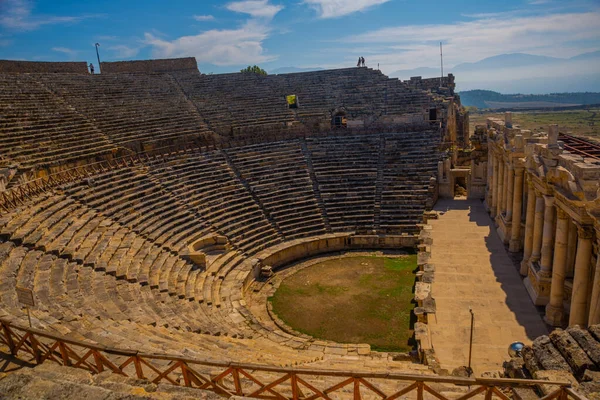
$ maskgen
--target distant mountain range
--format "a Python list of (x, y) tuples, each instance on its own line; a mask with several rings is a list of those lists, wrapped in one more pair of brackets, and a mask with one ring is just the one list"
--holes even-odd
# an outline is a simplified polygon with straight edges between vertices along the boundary
[[(487, 89), (504, 93), (536, 93), (600, 91), (600, 51), (594, 51), (566, 59), (520, 53), (502, 54), (471, 63), (462, 63), (444, 70), (444, 74), (453, 73), (456, 77), (457, 90)], [(390, 76), (405, 80), (413, 76), (432, 77), (439, 76), (440, 72), (439, 68), (421, 67), (416, 69), (394, 71)]]
[(563, 93), (539, 94), (535, 95), (527, 94), (502, 94), (494, 91), (484, 90), (459, 91), (461, 102), (464, 106), (474, 106), (480, 108), (533, 108), (556, 107), (562, 107), (578, 105), (600, 104), (600, 93), (589, 92), (579, 93)]

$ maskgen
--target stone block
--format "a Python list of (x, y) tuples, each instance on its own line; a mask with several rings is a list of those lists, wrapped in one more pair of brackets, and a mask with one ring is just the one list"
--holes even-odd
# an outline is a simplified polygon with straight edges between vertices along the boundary
[(567, 332), (576, 340), (578, 344), (588, 357), (592, 361), (596, 364), (596, 366), (600, 367), (600, 343), (593, 338), (589, 332), (584, 329), (581, 329), (578, 325), (567, 328)]
[(532, 346), (535, 357), (544, 370), (559, 370), (571, 373), (572, 371), (569, 365), (561, 354), (554, 346), (551, 340), (546, 334), (535, 339)]
[(580, 347), (575, 339), (566, 331), (559, 329), (555, 329), (549, 336), (550, 339), (554, 346), (562, 355), (569, 365), (576, 378), (581, 378), (586, 369), (595, 368), (594, 363), (589, 358), (584, 350)]

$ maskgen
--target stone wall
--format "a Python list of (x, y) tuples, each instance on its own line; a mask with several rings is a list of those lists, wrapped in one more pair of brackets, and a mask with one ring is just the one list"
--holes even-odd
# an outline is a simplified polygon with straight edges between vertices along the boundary
[(87, 64), (86, 62), (42, 62), (22, 61), (0, 60), (0, 73), (67, 73), (86, 74), (88, 73)]
[(146, 73), (169, 72), (187, 70), (198, 70), (198, 66), (194, 57), (189, 57), (185, 58), (166, 59), (148, 60), (125, 61), (113, 62), (101, 62), (101, 73)]
[(407, 85), (412, 88), (426, 90), (438, 91), (439, 87), (444, 87), (450, 89), (453, 94), (455, 87), (455, 78), (453, 74), (449, 74), (442, 78), (442, 85), (440, 85), (440, 77), (432, 78), (428, 78), (424, 79), (420, 76), (412, 77), (408, 80), (402, 81)]

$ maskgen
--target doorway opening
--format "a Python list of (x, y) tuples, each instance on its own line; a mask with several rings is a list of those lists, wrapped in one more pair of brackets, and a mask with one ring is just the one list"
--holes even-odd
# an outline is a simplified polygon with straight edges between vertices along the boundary
[(335, 114), (332, 118), (331, 124), (332, 128), (346, 128), (347, 126), (347, 122), (346, 113), (342, 111), (340, 111)]
[(454, 198), (466, 198), (468, 193), (467, 194), (467, 190), (466, 177), (456, 177), (454, 183)]

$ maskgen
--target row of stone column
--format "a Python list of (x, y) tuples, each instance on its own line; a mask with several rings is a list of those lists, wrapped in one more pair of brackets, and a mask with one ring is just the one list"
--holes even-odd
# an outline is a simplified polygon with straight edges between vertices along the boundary
[(524, 171), (523, 167), (514, 167), (492, 152), (489, 153), (492, 174), (488, 178), (488, 203), (492, 217), (495, 218), (501, 215), (505, 215), (505, 219), (511, 222), (511, 232), (507, 233), (509, 236), (509, 250), (512, 252), (518, 252), (521, 248), (521, 218), (523, 193)]
[[(551, 325), (560, 326), (563, 320), (564, 283), (570, 259), (574, 263), (573, 287), (569, 317), (569, 325), (578, 324), (582, 326), (600, 323), (600, 255), (594, 269), (591, 262), (594, 233), (592, 226), (573, 224), (570, 215), (554, 203), (554, 196), (537, 191), (531, 179), (527, 183), (527, 204), (525, 210), (525, 233), (521, 241), (521, 219), (525, 171), (523, 167), (514, 167), (499, 155), (490, 150), (489, 155), (491, 178), (488, 174), (488, 190), (487, 201), (491, 216), (495, 218), (501, 216), (511, 223), (509, 251), (517, 252), (523, 249), (523, 259), (520, 272), (526, 277), (532, 264), (538, 263), (537, 281), (544, 280), (550, 284), (550, 293), (547, 300), (545, 320)], [(600, 245), (600, 235), (596, 234), (596, 238)]]
[[(600, 261), (600, 256), (596, 262), (595, 271), (591, 263), (594, 233), (592, 227), (577, 224), (577, 239), (572, 293), (569, 320), (569, 325), (583, 325), (600, 323)], [(549, 324), (557, 326), (561, 325), (563, 315), (564, 285), (568, 260), (569, 240), (569, 234), (571, 222), (571, 218), (563, 209), (557, 208), (556, 237), (554, 243), (554, 253), (551, 266), (551, 285), (549, 302), (546, 307), (546, 320)], [(588, 297), (590, 301), (588, 308)]]

